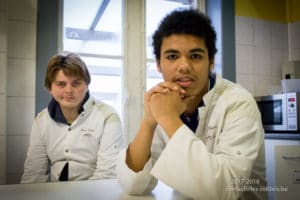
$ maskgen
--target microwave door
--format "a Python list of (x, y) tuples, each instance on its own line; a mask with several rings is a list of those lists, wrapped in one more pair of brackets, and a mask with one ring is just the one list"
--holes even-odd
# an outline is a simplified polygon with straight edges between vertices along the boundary
[(285, 94), (277, 94), (279, 95), (275, 95), (267, 96), (263, 97), (261, 102), (260, 103), (260, 109), (262, 112), (262, 119), (264, 127), (265, 130), (274, 131), (278, 131), (287, 130), (286, 106), (286, 99)]

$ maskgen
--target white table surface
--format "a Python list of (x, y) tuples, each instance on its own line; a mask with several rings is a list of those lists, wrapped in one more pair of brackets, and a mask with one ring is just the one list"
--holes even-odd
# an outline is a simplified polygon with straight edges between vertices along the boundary
[(117, 179), (105, 179), (103, 180), (73, 181), (74, 182), (54, 182), (44, 183), (24, 184), (4, 185), (0, 185), (0, 200), (136, 200), (143, 199), (150, 200), (154, 199), (165, 200), (173, 200), (190, 199), (175, 191), (171, 188), (164, 184), (160, 182), (158, 184), (151, 194), (144, 196), (131, 196), (124, 193)]

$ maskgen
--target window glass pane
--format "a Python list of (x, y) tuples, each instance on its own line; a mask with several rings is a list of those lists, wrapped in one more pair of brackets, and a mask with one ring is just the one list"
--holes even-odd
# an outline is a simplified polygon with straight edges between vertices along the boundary
[(79, 54), (86, 63), (91, 74), (91, 83), (89, 86), (90, 93), (97, 99), (112, 105), (122, 117), (122, 107), (121, 109), (122, 91), (121, 73), (123, 66), (123, 58), (122, 45), (123, 41), (122, 20), (122, 0), (88, 0), (84, 1), (80, 0), (63, 0), (63, 31), (62, 42), (63, 52), (73, 52)]
[(107, 103), (113, 106), (119, 113), (121, 117), (122, 108), (121, 107), (122, 94), (121, 89), (121, 79), (122, 59), (107, 59), (91, 57), (82, 57), (89, 69), (91, 76), (91, 82), (89, 86), (90, 93), (97, 99)]
[(153, 86), (162, 81), (162, 77), (160, 72), (157, 71), (157, 67), (155, 62), (153, 62), (149, 61), (148, 63), (147, 61), (147, 90), (148, 90)]
[(146, 0), (146, 43), (147, 65), (147, 90), (162, 80), (161, 74), (157, 72), (155, 74), (154, 71), (157, 71), (156, 66), (155, 59), (153, 54), (152, 41), (152, 36), (154, 32), (157, 28), (160, 22), (167, 14), (173, 10), (180, 8), (195, 8), (196, 6), (196, 0)]
[(121, 0), (115, 0), (111, 1), (107, 0), (88, 0), (84, 1), (80, 0), (64, 0), (63, 31), (63, 50), (81, 53), (86, 53), (108, 55), (122, 55), (122, 5)]

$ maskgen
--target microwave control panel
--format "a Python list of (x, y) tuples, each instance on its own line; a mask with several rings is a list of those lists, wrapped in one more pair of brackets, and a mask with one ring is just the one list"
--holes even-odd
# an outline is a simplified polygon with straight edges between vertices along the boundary
[(297, 108), (297, 97), (294, 95), (289, 95), (287, 98), (287, 104), (288, 114), (296, 114)]
[(295, 93), (288, 93), (287, 96), (287, 122), (288, 130), (296, 130), (298, 129), (297, 125), (298, 117), (300, 116), (297, 116), (297, 109), (299, 109), (298, 103), (299, 105), (299, 99), (297, 99), (297, 94)]
[(289, 102), (291, 101), (288, 99), (287, 108), (288, 108), (288, 112), (289, 114), (296, 113), (296, 105), (294, 101)]

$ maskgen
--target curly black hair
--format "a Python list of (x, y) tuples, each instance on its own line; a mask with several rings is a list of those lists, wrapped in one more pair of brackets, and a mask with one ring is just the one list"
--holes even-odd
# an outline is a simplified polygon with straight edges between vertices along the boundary
[(153, 45), (154, 54), (157, 60), (160, 60), (161, 47), (162, 43), (164, 37), (167, 37), (173, 34), (189, 34), (198, 37), (203, 38), (207, 47), (208, 51), (209, 60), (213, 59), (217, 51), (216, 44), (216, 33), (214, 27), (213, 27), (210, 19), (205, 15), (197, 9), (177, 9), (167, 15), (161, 22), (157, 29), (153, 35), (152, 40), (153, 38), (152, 47)]

